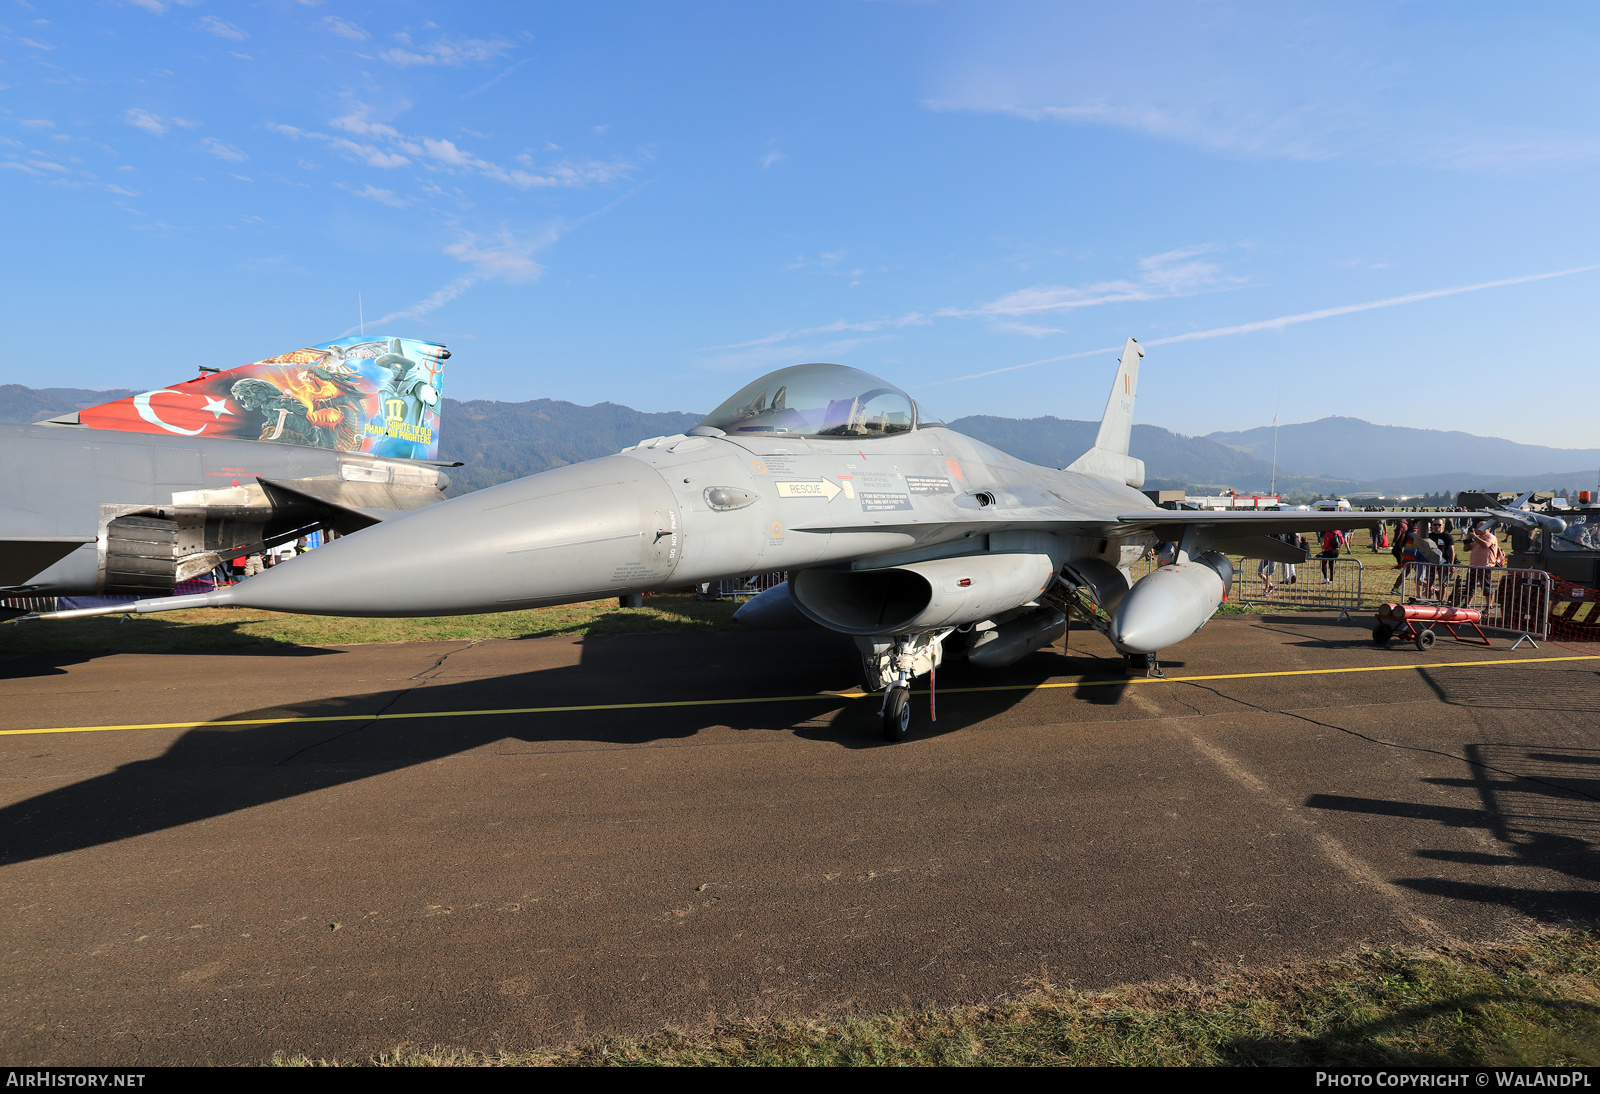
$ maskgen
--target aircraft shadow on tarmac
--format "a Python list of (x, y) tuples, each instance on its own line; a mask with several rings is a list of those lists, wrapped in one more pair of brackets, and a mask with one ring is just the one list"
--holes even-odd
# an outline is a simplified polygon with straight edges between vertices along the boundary
[[(0, 655), (0, 680), (57, 675), (64, 675), (68, 667), (86, 663), (108, 655), (102, 652), (64, 651), (34, 654)], [(140, 655), (155, 656), (188, 657), (199, 655), (210, 657), (236, 657), (254, 659), (269, 657), (313, 657), (338, 656), (339, 651), (332, 649), (285, 645), (268, 647), (252, 646), (167, 650), (139, 650)]]
[(1218, 1050), (1223, 1064), (1237, 1066), (1268, 1066), (1350, 1058), (1352, 1049), (1377, 1043), (1385, 1044), (1383, 1062), (1390, 1066), (1460, 1068), (1460, 1060), (1441, 1052), (1417, 1051), (1401, 1047), (1428, 1022), (1441, 1016), (1453, 1018), (1460, 1013), (1483, 1013), (1495, 1006), (1509, 1006), (1549, 1016), (1545, 1028), (1554, 1029), (1578, 1016), (1585, 1016), (1590, 1024), (1600, 1020), (1600, 1007), (1580, 1000), (1525, 995), (1510, 991), (1494, 992), (1464, 992), (1396, 1011), (1381, 1020), (1340, 1026), (1334, 1031), (1315, 1038), (1236, 1038), (1221, 1045)]
[[(939, 719), (929, 723), (926, 693), (914, 695), (917, 722), (910, 742), (888, 746), (879, 736), (878, 699), (806, 698), (783, 702), (570, 712), (202, 727), (185, 732), (163, 754), (0, 808), (0, 866), (92, 847), (333, 787), (510, 740), (533, 747), (519, 751), (570, 751), (562, 745), (635, 746), (684, 742), (710, 727), (727, 726), (749, 734), (789, 734), (851, 748), (914, 748), (917, 740), (958, 731), (1005, 712), (1028, 694), (1028, 689), (1055, 677), (1076, 676), (1104, 683), (1074, 691), (1085, 702), (1114, 703), (1125, 688), (1119, 662), (1045, 650), (1001, 671), (979, 672), (953, 661), (939, 675)], [(726, 633), (690, 636), (618, 635), (583, 640), (580, 664), (493, 677), (440, 682), (241, 711), (212, 719), (250, 723), (250, 719), (675, 701), (855, 690), (860, 678), (855, 650), (824, 635), (761, 636)], [(269, 672), (278, 651), (231, 651), (241, 675)], [(676, 646), (673, 672), (649, 666), (665, 640)], [(943, 687), (1012, 685), (1009, 690), (944, 694)]]
[(1600, 921), (1600, 755), (1600, 750), (1576, 749), (1553, 751), (1546, 745), (1492, 743), (1466, 746), (1467, 777), (1424, 779), (1431, 784), (1477, 791), (1479, 809), (1332, 795), (1312, 795), (1306, 802), (1307, 807), (1382, 816), (1404, 817), (1449, 827), (1484, 829), (1507, 849), (1501, 854), (1444, 849), (1419, 849), (1415, 853), (1419, 859), (1483, 867), (1520, 867), (1552, 872), (1578, 883), (1568, 888), (1518, 887), (1432, 877), (1399, 878), (1395, 882), (1417, 892), (1459, 900), (1503, 905), (1539, 921), (1566, 926), (1591, 926)]

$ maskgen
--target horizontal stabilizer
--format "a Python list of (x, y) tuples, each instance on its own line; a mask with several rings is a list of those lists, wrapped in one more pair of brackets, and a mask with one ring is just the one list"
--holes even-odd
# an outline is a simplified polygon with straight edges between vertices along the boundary
[(22, 585), (83, 545), (96, 542), (97, 536), (71, 536), (67, 537), (12, 537), (0, 538), (0, 587), (12, 587)]
[(1129, 455), (1113, 453), (1096, 447), (1091, 449), (1068, 466), (1066, 470), (1125, 484), (1136, 489), (1143, 486), (1145, 479), (1145, 469), (1142, 461)]
[(443, 345), (411, 339), (351, 337), (297, 350), (225, 371), (213, 371), (187, 381), (85, 409), (50, 424), (172, 435), (189, 438), (253, 440), (409, 459), (437, 460), (444, 363), (451, 355)]
[(328, 518), (332, 527), (341, 534), (348, 534), (381, 522), (388, 515), (399, 515), (399, 511), (384, 512), (354, 505), (349, 498), (340, 498), (336, 492), (338, 487), (351, 484), (332, 484), (333, 490), (327, 489), (327, 485), (316, 480), (294, 480), (288, 481), (258, 478), (261, 487), (274, 508), (285, 512), (303, 508)]

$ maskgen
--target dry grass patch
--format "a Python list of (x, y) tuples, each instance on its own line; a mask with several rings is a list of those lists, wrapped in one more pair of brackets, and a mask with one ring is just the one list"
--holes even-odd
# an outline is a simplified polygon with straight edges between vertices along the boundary
[(811, 1021), (756, 1021), (529, 1051), (401, 1048), (368, 1059), (333, 1061), (279, 1055), (271, 1063), (283, 1066), (571, 1066), (1102, 1065), (1411, 1066), (1420, 1065), (1600, 1065), (1600, 931), (1562, 931), (1509, 942), (1418, 951), (1381, 948), (1344, 960), (1241, 971), (1206, 985), (1183, 981), (1137, 984), (1094, 993), (1048, 988), (999, 1004)]
[(630, 633), (653, 633), (731, 629), (732, 601), (699, 601), (690, 593), (647, 596), (644, 608), (619, 608), (615, 599), (505, 613), (423, 618), (374, 619), (293, 615), (252, 609), (207, 608), (139, 616), (114, 616), (0, 626), (0, 654), (79, 652), (138, 652), (270, 646), (309, 646)]

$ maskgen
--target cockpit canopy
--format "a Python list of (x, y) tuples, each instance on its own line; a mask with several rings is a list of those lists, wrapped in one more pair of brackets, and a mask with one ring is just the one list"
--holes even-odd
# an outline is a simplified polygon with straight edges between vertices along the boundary
[(769, 374), (749, 384), (714, 410), (700, 425), (715, 428), (730, 434), (788, 434), (801, 436), (867, 438), (909, 432), (918, 426), (916, 403), (902, 390), (858, 369), (835, 364), (817, 363), (787, 367)]

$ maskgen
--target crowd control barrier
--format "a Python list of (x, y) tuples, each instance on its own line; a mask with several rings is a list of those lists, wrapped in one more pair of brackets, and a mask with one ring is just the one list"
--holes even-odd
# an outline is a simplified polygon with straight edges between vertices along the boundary
[(704, 600), (712, 600), (730, 598), (737, 602), (740, 597), (752, 597), (787, 580), (787, 571), (774, 571), (745, 577), (724, 579), (697, 585), (697, 598)]
[[(1232, 603), (1293, 608), (1326, 609), (1338, 610), (1344, 616), (1361, 608), (1365, 567), (1359, 559), (1348, 555), (1333, 559), (1313, 557), (1300, 564), (1275, 563), (1268, 571), (1260, 560), (1230, 554), (1235, 573), (1227, 599)], [(1146, 557), (1129, 567), (1129, 574), (1135, 582), (1160, 567), (1155, 560)]]
[(1482, 627), (1515, 635), (1513, 649), (1525, 642), (1535, 645), (1549, 638), (1552, 609), (1552, 575), (1541, 570), (1517, 570), (1500, 567), (1474, 567), (1469, 565), (1411, 562), (1403, 568), (1397, 583), (1396, 596), (1400, 603), (1429, 604), (1450, 607), (1478, 607), (1482, 609)]
[(30, 612), (52, 612), (57, 610), (57, 596), (15, 596), (11, 597), (0, 598), (0, 609)]
[(1339, 610), (1342, 617), (1361, 609), (1365, 568), (1360, 559), (1346, 555), (1331, 560), (1314, 556), (1301, 564), (1267, 563), (1251, 558), (1242, 558), (1237, 565), (1230, 601), (1242, 604)]

